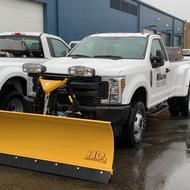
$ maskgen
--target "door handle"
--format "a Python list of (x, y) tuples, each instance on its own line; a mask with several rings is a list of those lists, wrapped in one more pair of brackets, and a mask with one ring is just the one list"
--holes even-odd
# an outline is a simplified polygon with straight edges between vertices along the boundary
[(170, 72), (170, 69), (168, 68), (166, 68), (166, 73)]

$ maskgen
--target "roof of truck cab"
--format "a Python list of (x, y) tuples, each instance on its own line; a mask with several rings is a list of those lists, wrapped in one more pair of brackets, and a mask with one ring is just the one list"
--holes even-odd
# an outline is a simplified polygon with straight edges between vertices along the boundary
[(152, 35), (154, 34), (144, 33), (99, 33), (91, 35), (88, 37), (96, 37), (94, 36), (101, 37), (127, 37), (131, 36), (142, 37), (149, 37), (147, 36)]
[(19, 35), (33, 36), (39, 36), (43, 33), (37, 32), (3, 32), (5, 33), (0, 33), (0, 36), (5, 36), (14, 35), (21, 34)]

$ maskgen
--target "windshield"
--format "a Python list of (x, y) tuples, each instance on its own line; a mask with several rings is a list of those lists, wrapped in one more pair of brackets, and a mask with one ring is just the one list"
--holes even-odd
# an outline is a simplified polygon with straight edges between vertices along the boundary
[(145, 37), (89, 37), (81, 41), (81, 42), (68, 56), (84, 57), (109, 58), (128, 59), (143, 59), (145, 55), (146, 48), (147, 42), (147, 38)]
[(44, 56), (40, 41), (39, 37), (35, 36), (15, 35), (9, 35), (7, 36), (0, 36), (0, 57), (10, 57), (29, 58), (44, 58)]

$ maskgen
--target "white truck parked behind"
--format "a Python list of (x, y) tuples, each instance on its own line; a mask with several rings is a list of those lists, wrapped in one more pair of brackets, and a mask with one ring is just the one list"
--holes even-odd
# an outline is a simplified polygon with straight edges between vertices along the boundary
[(31, 33), (27, 32), (23, 33), (18, 32), (14, 33), (1, 33), (0, 36), (0, 101), (1, 101), (0, 105), (0, 109), (3, 109), (11, 111), (23, 111), (23, 105), (22, 98), (27, 95), (27, 75), (22, 71), (22, 67), (24, 63), (43, 63), (50, 59), (53, 59), (59, 57), (64, 57), (69, 51), (69, 47), (60, 37), (53, 35), (42, 33)]
[[(176, 61), (170, 62), (166, 49), (159, 35), (138, 33), (112, 33), (107, 34), (97, 34), (87, 37), (83, 40), (64, 58), (57, 60), (52, 60), (45, 64), (38, 65), (37, 69), (35, 65), (29, 64), (24, 64), (24, 71), (29, 71), (32, 77), (31, 70), (35, 71), (34, 75), (39, 75), (46, 79), (60, 80), (62, 76), (66, 75), (73, 76), (77, 78), (72, 77), (70, 85), (79, 103), (79, 108), (83, 118), (111, 121), (112, 126), (115, 136), (120, 136), (123, 142), (133, 147), (141, 143), (146, 126), (146, 119), (148, 115), (155, 115), (168, 108), (172, 116), (189, 116), (190, 108), (190, 66), (189, 61), (182, 58)], [(44, 102), (43, 89), (39, 95), (40, 83), (34, 79), (34, 89), (30, 88), (30, 97), (27, 97), (27, 107), (43, 108)], [(65, 109), (66, 103), (63, 101), (64, 97), (59, 94), (57, 98), (58, 104), (57, 110)], [(35, 95), (38, 90), (38, 96)]]

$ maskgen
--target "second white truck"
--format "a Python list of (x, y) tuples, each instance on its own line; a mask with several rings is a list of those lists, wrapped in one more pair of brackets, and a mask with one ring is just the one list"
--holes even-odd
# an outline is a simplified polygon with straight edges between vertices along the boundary
[(54, 59), (60, 57), (64, 57), (68, 53), (70, 49), (68, 45), (61, 38), (57, 36), (43, 33), (23, 32), (13, 32), (11, 33), (1, 33), (0, 36), (0, 109), (12, 111), (23, 111), (23, 100), (22, 102), (23, 96), (27, 96), (27, 75), (23, 72), (22, 67), (24, 63), (33, 63), (37, 64), (39, 63), (43, 63), (50, 59)]

